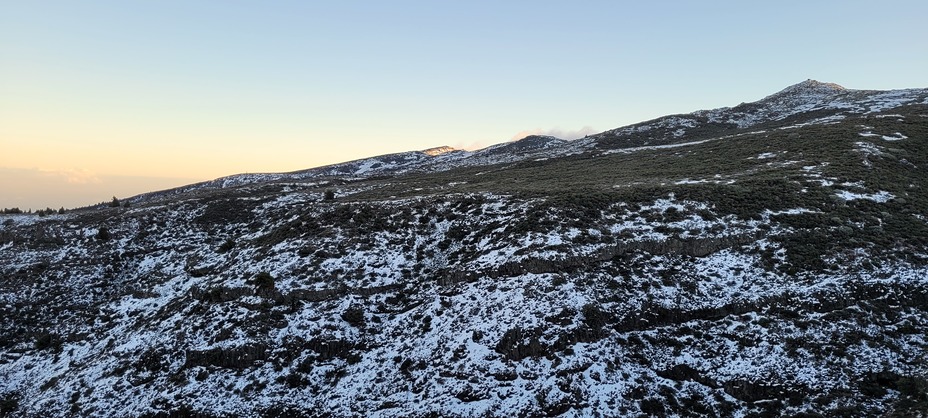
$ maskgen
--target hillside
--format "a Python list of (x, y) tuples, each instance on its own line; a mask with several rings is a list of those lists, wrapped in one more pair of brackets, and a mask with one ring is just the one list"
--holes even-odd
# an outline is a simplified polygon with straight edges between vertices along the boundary
[(0, 215), (0, 353), (0, 416), (248, 417), (253, 416), (915, 416), (928, 414), (928, 89), (884, 91), (853, 90), (809, 80), (752, 103), (656, 119), (571, 141), (535, 136), (473, 152), (443, 148), (383, 156), (292, 173), (241, 175), (132, 198), (130, 208), (101, 207), (50, 216)]

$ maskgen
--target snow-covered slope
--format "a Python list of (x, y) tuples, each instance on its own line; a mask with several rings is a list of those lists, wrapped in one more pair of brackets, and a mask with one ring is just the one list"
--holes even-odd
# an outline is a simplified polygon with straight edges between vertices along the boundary
[(928, 89), (910, 89), (886, 91), (845, 89), (837, 84), (808, 80), (754, 102), (741, 104), (734, 107), (699, 111), (684, 115), (673, 115), (600, 133), (582, 141), (610, 148), (620, 148), (632, 146), (661, 145), (717, 137), (774, 124), (792, 122), (788, 125), (832, 123), (848, 117), (875, 113), (902, 106), (928, 103)]
[[(472, 152), (440, 149), (384, 156), (295, 173), (233, 178), (137, 200), (128, 208), (100, 208), (57, 215), (0, 215), (0, 416), (32, 417), (521, 416), (909, 416), (928, 413), (928, 132), (928, 107), (922, 92), (857, 92), (806, 82), (749, 105), (711, 112), (726, 122), (710, 122), (705, 114), (688, 128), (685, 115), (658, 119), (650, 131), (687, 131), (667, 142), (640, 143), (643, 138), (604, 134), (574, 141), (537, 136)], [(740, 129), (734, 119), (754, 121)]]
[(233, 187), (264, 182), (327, 180), (336, 177), (352, 179), (417, 172), (438, 172), (457, 168), (511, 163), (589, 153), (596, 154), (604, 150), (666, 145), (718, 138), (746, 132), (759, 125), (791, 121), (791, 125), (832, 123), (852, 115), (866, 115), (905, 105), (928, 103), (928, 89), (914, 89), (883, 91), (846, 89), (836, 84), (807, 80), (755, 102), (742, 104), (735, 107), (697, 111), (689, 114), (668, 116), (570, 141), (544, 136), (531, 136), (515, 141), (498, 144), (476, 151), (458, 150), (445, 146), (424, 150), (385, 155), (289, 173), (240, 174), (178, 188), (134, 197), (132, 202), (141, 202), (198, 190)]

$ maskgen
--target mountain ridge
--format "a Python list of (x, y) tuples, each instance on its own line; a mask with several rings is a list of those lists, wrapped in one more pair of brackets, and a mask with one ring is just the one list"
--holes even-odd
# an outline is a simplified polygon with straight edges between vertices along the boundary
[(836, 83), (824, 82), (811, 79), (807, 80), (787, 87), (780, 91), (764, 98), (758, 101), (768, 101), (771, 99), (784, 96), (807, 95), (811, 93), (827, 95), (847, 91), (848, 89)]
[[(343, 176), (357, 177), (401, 174), (411, 172), (433, 172), (474, 165), (505, 163), (533, 159), (572, 155), (611, 149), (674, 144), (685, 138), (692, 141), (694, 135), (687, 132), (695, 130), (699, 140), (709, 137), (721, 137), (755, 125), (764, 120), (777, 120), (818, 110), (833, 111), (830, 115), (797, 122), (804, 123), (823, 123), (852, 114), (863, 114), (881, 110), (886, 106), (901, 105), (900, 101), (928, 103), (928, 88), (889, 90), (850, 90), (833, 83), (821, 82), (810, 79), (787, 87), (778, 92), (756, 101), (735, 106), (708, 110), (699, 110), (686, 114), (666, 116), (594, 134), (575, 140), (566, 140), (550, 137), (531, 135), (521, 139), (497, 144), (475, 151), (456, 150), (445, 145), (420, 151), (410, 151), (371, 157), (286, 173), (238, 174), (158, 192), (147, 193), (129, 198), (132, 202), (148, 201), (153, 198), (207, 188), (221, 188), (268, 181), (305, 181), (309, 179)], [(526, 146), (524, 140), (534, 141), (542, 137), (558, 139), (543, 147)], [(855, 107), (850, 103), (864, 103), (865, 107)], [(826, 98), (838, 99), (843, 98), (850, 101), (835, 100), (828, 102)]]
[(845, 90), (823, 99), (783, 100), (665, 117), (573, 141), (539, 136), (474, 151), (400, 153), (273, 178), (261, 174), (135, 202), (128, 207), (102, 207), (52, 215), (0, 215), (0, 315), (11, 320), (0, 321), (0, 417), (197, 417), (666, 416), (916, 416), (928, 414), (928, 96), (920, 89), (889, 92)]

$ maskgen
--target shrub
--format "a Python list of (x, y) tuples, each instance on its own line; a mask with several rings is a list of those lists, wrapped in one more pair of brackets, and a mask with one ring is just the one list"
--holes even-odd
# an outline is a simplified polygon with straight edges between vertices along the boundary
[(0, 417), (11, 417), (16, 416), (15, 413), (19, 410), (19, 406), (20, 396), (14, 392), (10, 392), (0, 395)]
[(289, 388), (294, 389), (305, 387), (308, 384), (308, 380), (301, 373), (293, 372), (283, 377), (286, 384)]
[(259, 290), (269, 290), (275, 288), (275, 279), (269, 272), (263, 271), (255, 275), (252, 281), (253, 285)]
[(358, 306), (351, 306), (341, 314), (342, 319), (349, 323), (351, 325), (359, 328), (364, 326), (365, 322), (365, 314), (363, 308)]
[(666, 412), (665, 408), (664, 403), (657, 399), (651, 398), (640, 400), (640, 406), (642, 413), (651, 416), (665, 416)]
[(664, 210), (663, 215), (663, 222), (678, 222), (686, 219), (686, 215), (681, 211), (675, 207), (669, 207)]
[(62, 343), (61, 339), (56, 335), (52, 333), (42, 333), (37, 335), (34, 343), (34, 348), (38, 350), (51, 349), (55, 351), (60, 350)]
[(107, 227), (103, 226), (105, 227), (100, 227), (97, 234), (95, 235), (96, 239), (101, 240), (101, 241), (110, 239), (111, 235)]
[(235, 244), (235, 241), (231, 238), (229, 238), (218, 247), (217, 252), (220, 253), (225, 253), (229, 251), (234, 248)]
[(610, 321), (610, 315), (599, 307), (600, 306), (592, 302), (587, 304), (582, 307), (583, 321), (586, 326), (592, 330), (599, 331)]
[(907, 376), (899, 379), (896, 383), (900, 396), (896, 403), (895, 408), (900, 416), (921, 416), (928, 411), (928, 381), (924, 378), (916, 376)]

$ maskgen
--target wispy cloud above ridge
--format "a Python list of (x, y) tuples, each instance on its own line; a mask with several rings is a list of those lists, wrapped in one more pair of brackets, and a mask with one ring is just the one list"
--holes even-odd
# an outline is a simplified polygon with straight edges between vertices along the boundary
[(547, 129), (537, 128), (521, 131), (512, 136), (510, 140), (518, 140), (530, 135), (536, 135), (553, 136), (558, 138), (571, 140), (581, 138), (597, 132), (596, 130), (589, 126), (585, 126), (577, 130), (563, 130), (559, 128), (555, 128)]
[[(508, 141), (515, 141), (531, 135), (536, 135), (551, 136), (563, 139), (572, 140), (582, 138), (588, 135), (594, 134), (600, 132), (590, 126), (585, 126), (576, 130), (565, 130), (556, 127), (548, 129), (536, 128), (523, 130), (510, 137)], [(492, 141), (479, 140), (470, 142), (459, 142), (452, 145), (452, 148), (473, 151), (485, 148), (506, 141)]]
[(102, 182), (101, 178), (96, 174), (86, 169), (73, 168), (73, 169), (56, 170), (46, 169), (37, 169), (38, 172), (46, 176), (59, 178), (69, 184), (81, 185), (88, 184), (97, 184)]

